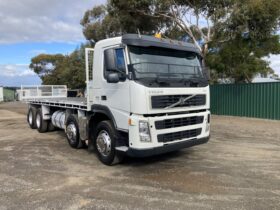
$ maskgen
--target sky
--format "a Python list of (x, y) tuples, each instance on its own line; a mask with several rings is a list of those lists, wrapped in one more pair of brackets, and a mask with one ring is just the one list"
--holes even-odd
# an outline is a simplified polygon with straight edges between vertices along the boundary
[(85, 42), (80, 24), (82, 18), (85, 11), (92, 8), (94, 6), (105, 2), (105, 0), (84, 0), (80, 1), (74, 0), (0, 0), (0, 86), (41, 85), (41, 79), (33, 72), (28, 68), (31, 58), (39, 54), (44, 53), (52, 54), (57, 53), (68, 54), (78, 47), (81, 43)]
[[(80, 1), (74, 0), (0, 0), (0, 86), (40, 85), (41, 81), (37, 75), (28, 68), (31, 58), (41, 53), (46, 53), (51, 54), (56, 53), (69, 54), (82, 43), (85, 42), (80, 24), (80, 21), (85, 11), (96, 5), (104, 3), (107, 0), (84, 0)], [(272, 55), (269, 59), (271, 62), (271, 67), (280, 75), (280, 55)]]

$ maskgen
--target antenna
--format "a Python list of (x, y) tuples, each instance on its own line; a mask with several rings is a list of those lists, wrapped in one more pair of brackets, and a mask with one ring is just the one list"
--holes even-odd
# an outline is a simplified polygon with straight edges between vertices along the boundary
[(139, 38), (141, 38), (141, 34), (139, 28), (137, 28), (137, 30)]

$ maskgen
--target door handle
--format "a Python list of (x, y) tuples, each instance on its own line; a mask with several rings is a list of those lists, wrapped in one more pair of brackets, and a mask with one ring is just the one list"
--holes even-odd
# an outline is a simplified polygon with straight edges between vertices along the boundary
[(102, 97), (101, 95), (101, 100), (107, 100), (107, 97), (103, 95)]

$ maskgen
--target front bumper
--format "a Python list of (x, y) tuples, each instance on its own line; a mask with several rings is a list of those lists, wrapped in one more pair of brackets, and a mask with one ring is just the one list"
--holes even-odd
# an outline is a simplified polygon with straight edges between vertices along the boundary
[(133, 157), (146, 157), (150, 156), (157, 155), (174, 151), (190, 147), (201, 144), (209, 142), (210, 136), (198, 139), (197, 138), (188, 140), (186, 141), (169, 144), (165, 144), (164, 146), (151, 148), (143, 149), (127, 148), (129, 149), (125, 152), (126, 154), (127, 155)]
[[(150, 117), (145, 117), (138, 115), (132, 115), (130, 118), (132, 123), (129, 127), (129, 148), (133, 148), (135, 150), (148, 150), (152, 148), (164, 147), (167, 145), (176, 144), (182, 142), (186, 142), (191, 141), (194, 139), (202, 139), (208, 137), (210, 134), (210, 124), (208, 121), (208, 116), (211, 112), (206, 110), (206, 111), (195, 113), (180, 114), (174, 115), (169, 115)], [(184, 125), (170, 126), (171, 128), (165, 127), (167, 128), (160, 128), (156, 127), (156, 122), (167, 120), (180, 119), (190, 118), (191, 117), (203, 117), (203, 121), (196, 124)], [(149, 127), (151, 138), (151, 142), (144, 142), (140, 140), (139, 135), (139, 121), (145, 121), (149, 123)], [(185, 135), (184, 133), (180, 134), (177, 133), (184, 132), (188, 132), (186, 131), (190, 131), (190, 135)], [(192, 132), (198, 130), (197, 135)], [(167, 137), (161, 138), (167, 134)], [(171, 135), (174, 134), (175, 138)], [(170, 134), (171, 136), (168, 136)]]

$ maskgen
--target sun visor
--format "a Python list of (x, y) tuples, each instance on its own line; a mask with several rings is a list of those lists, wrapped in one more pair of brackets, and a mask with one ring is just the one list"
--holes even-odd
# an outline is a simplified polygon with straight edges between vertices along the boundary
[(153, 36), (140, 35), (136, 34), (126, 34), (122, 36), (122, 43), (128, 45), (136, 46), (149, 47), (159, 47), (177, 50), (183, 51), (187, 51), (194, 52), (198, 54), (201, 54), (199, 49), (194, 45), (193, 44), (179, 41), (167, 39), (153, 37)]

